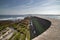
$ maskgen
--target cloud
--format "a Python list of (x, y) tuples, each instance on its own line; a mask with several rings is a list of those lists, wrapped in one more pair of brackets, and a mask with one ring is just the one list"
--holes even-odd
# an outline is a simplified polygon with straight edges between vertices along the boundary
[(22, 5), (20, 5), (10, 8), (4, 10), (3, 8), (3, 12), (2, 10), (0, 13), (5, 14), (13, 14), (17, 15), (22, 14), (51, 14), (58, 15), (56, 14), (60, 15), (59, 13), (60, 13), (59, 9), (60, 11), (59, 7), (60, 9), (59, 5), (56, 4), (56, 0), (49, 0), (41, 1), (37, 0), (40, 1), (36, 3), (34, 0), (28, 0), (31, 1), (26, 4)]
[(33, 1), (35, 0), (29, 0), (29, 3), (26, 3), (29, 5), (35, 2)]

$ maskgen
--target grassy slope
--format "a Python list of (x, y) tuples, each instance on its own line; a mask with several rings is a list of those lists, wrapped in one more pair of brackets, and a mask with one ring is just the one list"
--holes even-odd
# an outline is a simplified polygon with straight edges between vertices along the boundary
[[(30, 30), (29, 30), (29, 26), (28, 25), (24, 24), (23, 20), (22, 22), (17, 24), (17, 23), (12, 24), (13, 29), (14, 28), (17, 32), (16, 34), (18, 34), (18, 35), (13, 35), (13, 37), (9, 38), (12, 39), (13, 38), (14, 40), (25, 40), (27, 38), (27, 40), (30, 40)], [(14, 39), (13, 37), (15, 37)], [(23, 22), (23, 23), (22, 23)], [(19, 32), (19, 33), (18, 33)]]
[[(27, 38), (27, 40), (30, 40), (30, 30), (29, 30), (29, 26), (27, 24), (24, 24), (24, 22), (29, 22), (25, 20), (29, 20), (29, 19), (24, 19), (23, 21), (21, 21), (21, 23), (13, 23), (13, 24), (10, 24), (9, 25), (5, 23), (5, 24), (2, 24), (3, 26), (0, 25), (0, 30), (2, 30), (5, 29), (6, 27), (11, 27), (14, 28), (18, 32), (13, 34), (11, 38), (9, 40), (12, 40), (13, 39), (13, 40), (20, 40), (21, 39), (21, 40), (25, 40)], [(28, 23), (29, 24), (29, 23)], [(19, 25), (18, 25), (19, 24)], [(17, 25), (18, 25), (18, 26)]]
[(40, 35), (43, 31), (45, 31), (41, 24), (40, 25), (36, 18), (32, 18), (32, 21)]

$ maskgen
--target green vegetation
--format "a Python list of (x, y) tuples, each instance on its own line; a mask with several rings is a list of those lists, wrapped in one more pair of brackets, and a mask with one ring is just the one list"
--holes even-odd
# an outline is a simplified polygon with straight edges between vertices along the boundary
[(0, 31), (1, 31), (6, 28), (5, 26), (1, 26), (0, 24)]
[(13, 40), (12, 39), (16, 34), (16, 32), (14, 32), (14, 33), (9, 40)]
[[(30, 22), (30, 18), (28, 17), (26, 17), (26, 18), (18, 22), (5, 22), (4, 24), (4, 21), (1, 25), (0, 23), (0, 32), (4, 29), (8, 27), (12, 27), (15, 31), (9, 40), (31, 40), (30, 35), (31, 37), (30, 32), (30, 27), (29, 26)], [(45, 29), (40, 23), (37, 18), (32, 17), (31, 19), (33, 24), (33, 26), (37, 29), (33, 29), (39, 32), (36, 32), (36, 36), (38, 33), (38, 35), (42, 33), (44, 30), (45, 32), (46, 27)], [(4, 32), (2, 32), (2, 34), (6, 33), (6, 31)], [(34, 33), (33, 37), (35, 35)]]
[(27, 40), (30, 40), (30, 31), (28, 30), (26, 34)]
[(22, 33), (20, 36), (20, 40), (25, 40), (26, 39), (26, 35)]
[(18, 32), (14, 37), (14, 39), (12, 40), (19, 40), (20, 38), (20, 33)]
[(4, 23), (5, 24), (0, 25), (0, 31), (8, 27), (12, 27), (16, 32), (14, 32), (14, 33), (10, 39), (8, 40), (27, 40), (25, 39), (30, 40), (30, 30), (28, 29), (30, 29), (28, 25), (29, 25), (29, 18), (26, 18), (24, 19), (17, 23), (18, 22), (8, 24)]
[(36, 31), (37, 29), (40, 35), (43, 31), (45, 31), (42, 25), (38, 22), (36, 18), (32, 18), (32, 22), (33, 22), (36, 28)]
[(13, 39), (14, 40), (27, 40), (25, 39), (30, 40), (30, 30), (28, 29), (30, 29), (28, 25), (29, 25), (29, 19), (25, 18), (27, 19), (21, 20), (21, 22), (19, 23), (15, 23), (11, 25), (17, 32), (18, 33), (14, 34), (13, 35), (9, 40)]
[(0, 31), (1, 31), (6, 28), (10, 26), (12, 24), (8, 23), (9, 24), (5, 23), (0, 23)]

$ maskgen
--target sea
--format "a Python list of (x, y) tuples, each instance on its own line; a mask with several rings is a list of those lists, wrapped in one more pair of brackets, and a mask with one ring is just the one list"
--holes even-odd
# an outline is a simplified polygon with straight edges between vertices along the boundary
[(0, 15), (0, 20), (12, 20), (23, 19), (27, 16), (23, 15)]
[[(12, 20), (23, 19), (29, 15), (0, 15), (0, 20)], [(54, 18), (55, 19), (59, 19), (60, 21), (60, 16), (55, 15), (57, 16), (47, 15), (45, 15), (45, 17)], [(30, 14), (30, 16), (31, 16), (31, 15)]]

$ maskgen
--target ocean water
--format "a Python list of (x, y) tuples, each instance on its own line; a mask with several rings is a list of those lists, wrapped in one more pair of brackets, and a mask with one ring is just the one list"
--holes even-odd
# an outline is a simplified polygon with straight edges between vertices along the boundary
[[(23, 19), (27, 16), (29, 15), (0, 15), (0, 20), (14, 20), (19, 19)], [(56, 16), (48, 15), (46, 17), (57, 19), (60, 19), (60, 16)], [(30, 14), (30, 16), (31, 16), (31, 15)]]
[(23, 15), (0, 15), (0, 20), (12, 20), (21, 19), (25, 19), (23, 18), (27, 16)]

